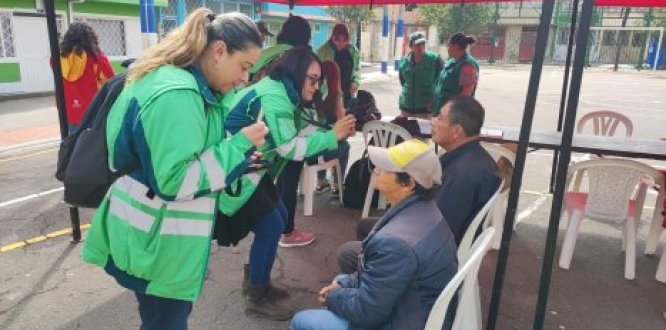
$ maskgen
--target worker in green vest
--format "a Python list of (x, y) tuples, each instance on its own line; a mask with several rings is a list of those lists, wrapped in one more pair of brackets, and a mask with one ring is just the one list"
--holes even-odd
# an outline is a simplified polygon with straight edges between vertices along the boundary
[(446, 63), (435, 86), (434, 94), (433, 116), (437, 116), (445, 103), (454, 96), (461, 95), (474, 97), (479, 77), (479, 66), (475, 59), (467, 52), (468, 46), (475, 43), (476, 39), (459, 32), (450, 37), (447, 48), (449, 58)]
[(411, 52), (402, 58), (399, 67), (399, 77), (402, 88), (399, 100), (399, 104), (402, 116), (411, 117), (415, 117), (430, 118), (432, 114), (432, 107), (434, 86), (443, 67), (443, 60), (437, 53), (425, 50), (427, 40), (423, 32), (418, 31), (411, 34), (409, 40)]
[(261, 44), (258, 30), (250, 18), (240, 13), (216, 15), (208, 9), (200, 8), (191, 13), (183, 24), (160, 43), (145, 51), (128, 71), (126, 84), (108, 113), (106, 129), (109, 164), (112, 169), (137, 168), (115, 181), (94, 215), (82, 252), (83, 261), (100, 266), (122, 286), (132, 291), (137, 298), (142, 330), (184, 330), (194, 302), (199, 296), (206, 276), (217, 203), (229, 197), (221, 191), (239, 180), (248, 168), (254, 151), (264, 144), (268, 129), (263, 122), (255, 123), (230, 136), (224, 135), (223, 124), (224, 107), (234, 87), (246, 81), (249, 70), (259, 57)]

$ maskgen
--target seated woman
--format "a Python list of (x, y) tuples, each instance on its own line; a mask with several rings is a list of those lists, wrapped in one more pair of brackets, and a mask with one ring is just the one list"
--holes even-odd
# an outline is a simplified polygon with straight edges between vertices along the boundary
[(279, 175), (287, 161), (313, 157), (327, 150), (336, 150), (339, 141), (344, 139), (354, 132), (355, 119), (351, 116), (342, 118), (335, 123), (330, 131), (317, 130), (306, 136), (303, 132), (307, 130), (306, 119), (311, 116), (305, 108), (311, 103), (321, 80), (321, 66), (315, 55), (306, 47), (294, 47), (284, 55), (265, 78), (238, 93), (230, 110), (225, 117), (225, 132), (232, 135), (262, 119), (270, 129), (265, 144), (258, 150), (262, 155), (262, 160), (271, 166), (242, 176), (240, 190), (227, 198), (220, 200), (219, 208), (222, 214), (216, 225), (216, 237), (222, 245), (234, 244), (247, 235), (248, 230), (254, 231), (254, 241), (250, 250), (249, 265), (244, 279), (243, 292), (246, 296), (245, 311), (248, 316), (282, 320), (290, 318), (292, 311), (276, 301), (288, 295), (286, 291), (271, 285), (270, 276), (280, 237), (283, 233), (287, 219), (286, 209), (274, 185), (274, 181)]
[[(328, 329), (370, 328), (377, 329), (422, 329), (438, 296), (457, 271), (456, 252), (457, 248), (453, 235), (433, 199), (441, 182), (441, 168), (436, 154), (422, 141), (413, 139), (387, 149), (369, 146), (369, 159), (375, 167), (373, 171), (377, 189), (384, 194), (393, 206), (378, 222), (364, 241), (362, 266), (357, 273), (337, 276), (330, 285), (320, 291), (319, 302), (329, 310), (308, 310), (300, 312), (292, 319), (291, 328), (296, 330), (307, 329), (321, 329), (323, 324)], [(449, 329), (451, 325), (446, 323), (445, 328)]]

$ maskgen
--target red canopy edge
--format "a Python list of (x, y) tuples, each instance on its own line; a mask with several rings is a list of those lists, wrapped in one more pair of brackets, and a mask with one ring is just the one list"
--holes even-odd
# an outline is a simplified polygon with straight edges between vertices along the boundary
[[(268, 0), (260, 2), (266, 2), (284, 4), (292, 4), (296, 6), (341, 5), (380, 5), (403, 4), (448, 4), (473, 3), (517, 2), (521, 0)], [(594, 5), (599, 6), (639, 7), (666, 7), (666, 0), (596, 0)], [(523, 0), (526, 2), (533, 2), (539, 0)], [(544, 0), (547, 1), (555, 1), (553, 0)]]

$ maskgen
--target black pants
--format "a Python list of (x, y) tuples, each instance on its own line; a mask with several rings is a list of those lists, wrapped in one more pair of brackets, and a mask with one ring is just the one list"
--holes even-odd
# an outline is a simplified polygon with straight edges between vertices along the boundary
[(349, 241), (342, 244), (337, 251), (337, 257), (340, 269), (343, 274), (352, 274), (358, 270), (358, 257), (362, 251), (361, 243), (365, 239), (379, 219), (377, 218), (365, 218), (360, 220), (357, 226), (357, 241)]
[(189, 301), (165, 298), (139, 293), (135, 293), (139, 306), (139, 312), (141, 320), (141, 325), (140, 330), (187, 330), (188, 326), (187, 321), (192, 309), (193, 303)]
[(303, 161), (289, 161), (285, 166), (277, 181), (277, 190), (287, 210), (287, 219), (284, 230), (284, 234), (288, 234), (292, 233), (295, 227), (295, 222), (294, 222), (298, 196), (298, 185), (303, 167)]

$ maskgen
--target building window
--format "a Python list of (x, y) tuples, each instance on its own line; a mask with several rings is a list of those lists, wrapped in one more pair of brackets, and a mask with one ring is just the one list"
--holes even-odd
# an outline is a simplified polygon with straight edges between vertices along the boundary
[(315, 23), (314, 26), (314, 31), (315, 33), (319, 33), (321, 30), (321, 24), (317, 23)]
[(97, 34), (100, 48), (108, 56), (126, 56), (126, 47), (125, 28), (124, 21), (120, 20), (95, 19), (89, 18), (77, 18), (76, 21), (83, 21), (90, 25)]
[(252, 3), (227, 2), (222, 2), (222, 7), (223, 13), (235, 12), (239, 12), (244, 14), (254, 19), (254, 4)]
[(616, 35), (617, 31), (604, 31), (603, 36), (602, 42), (602, 46), (612, 46), (616, 45)]
[(201, 7), (201, 4), (199, 0), (185, 0), (186, 8), (187, 12), (190, 13), (195, 10)]
[(16, 57), (15, 52), (13, 37), (13, 33), (10, 13), (0, 13), (0, 58)]

